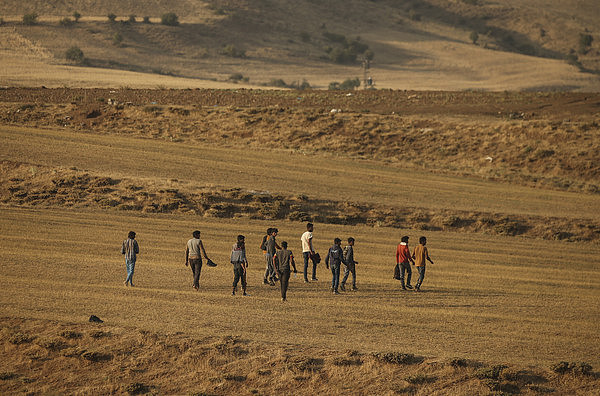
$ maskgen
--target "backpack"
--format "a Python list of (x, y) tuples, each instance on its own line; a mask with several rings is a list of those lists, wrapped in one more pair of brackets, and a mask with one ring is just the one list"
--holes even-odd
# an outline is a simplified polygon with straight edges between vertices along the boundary
[(266, 244), (268, 237), (268, 235), (264, 235), (260, 246), (260, 250), (265, 251), (267, 250)]

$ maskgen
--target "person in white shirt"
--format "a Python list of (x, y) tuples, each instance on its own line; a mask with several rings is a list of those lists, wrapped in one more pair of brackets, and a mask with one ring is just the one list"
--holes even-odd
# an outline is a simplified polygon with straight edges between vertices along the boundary
[(314, 258), (315, 252), (312, 241), (313, 237), (313, 233), (314, 225), (311, 223), (307, 223), (307, 231), (303, 233), (301, 237), (303, 257), (304, 261), (304, 282), (307, 283), (309, 282), (308, 277), (308, 266), (309, 258), (312, 260), (313, 264), (312, 278), (310, 279), (313, 281), (317, 281), (316, 274), (316, 270), (317, 264)]

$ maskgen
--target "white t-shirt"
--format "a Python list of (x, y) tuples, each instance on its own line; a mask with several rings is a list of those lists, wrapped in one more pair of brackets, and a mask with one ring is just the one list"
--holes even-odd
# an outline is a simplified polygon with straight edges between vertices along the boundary
[(302, 244), (302, 249), (303, 253), (306, 252), (310, 252), (311, 250), (310, 246), (309, 241), (313, 236), (312, 232), (306, 231), (306, 232), (302, 234), (301, 238)]

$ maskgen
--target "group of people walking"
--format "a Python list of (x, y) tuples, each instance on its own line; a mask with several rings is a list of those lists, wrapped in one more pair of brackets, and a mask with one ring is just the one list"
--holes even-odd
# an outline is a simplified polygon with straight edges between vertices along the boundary
[[(277, 242), (278, 228), (268, 228), (260, 246), (265, 257), (266, 267), (263, 279), (264, 284), (274, 286), (279, 280), (282, 301), (286, 301), (291, 271), (298, 272), (292, 251), (288, 249), (288, 241)], [(334, 294), (340, 294), (339, 291), (346, 291), (346, 283), (352, 274), (352, 291), (358, 290), (356, 283), (356, 263), (354, 256), (355, 238), (349, 237), (346, 245), (343, 249), (341, 238), (335, 238), (333, 244), (328, 250), (325, 260), (326, 268), (331, 270), (332, 276), (330, 291)], [(426, 260), (433, 264), (428, 254), (425, 237), (419, 238), (419, 244), (411, 254), (408, 244), (409, 236), (403, 236), (396, 250), (396, 265), (394, 269), (394, 278), (400, 280), (402, 289), (412, 289), (410, 263), (416, 266), (420, 276), (414, 287), (414, 291), (419, 291), (424, 279)], [(242, 295), (247, 296), (247, 271), (248, 265), (244, 235), (237, 235), (237, 241), (233, 244), (230, 259), (233, 269), (232, 296), (237, 293), (238, 284), (241, 284)], [(209, 266), (217, 266), (208, 258), (200, 236), (200, 231), (195, 230), (186, 245), (185, 264), (191, 268), (193, 275), (193, 288), (198, 291), (203, 256)], [(303, 256), (303, 274), (305, 283), (318, 281), (316, 274), (317, 266), (322, 259), (313, 247), (313, 223), (308, 223), (305, 231), (300, 238)], [(127, 276), (124, 285), (133, 287), (133, 277), (136, 259), (140, 247), (135, 239), (137, 233), (130, 231), (127, 239), (123, 241), (121, 252), (125, 257)], [(312, 277), (308, 279), (309, 262), (312, 262)], [(343, 277), (340, 281), (342, 263), (345, 267)]]

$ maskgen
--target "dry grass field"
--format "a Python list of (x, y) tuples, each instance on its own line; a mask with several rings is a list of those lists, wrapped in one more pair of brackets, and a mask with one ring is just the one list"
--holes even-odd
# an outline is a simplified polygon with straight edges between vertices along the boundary
[[(238, 390), (253, 394), (515, 394), (593, 394), (598, 386), (598, 302), (600, 283), (597, 235), (599, 204), (597, 194), (506, 183), (490, 179), (436, 173), (383, 159), (362, 159), (349, 155), (281, 149), (263, 150), (239, 137), (240, 145), (231, 145), (231, 139), (199, 138), (195, 133), (174, 139), (71, 125), (52, 126), (44, 119), (46, 110), (64, 120), (59, 106), (68, 105), (57, 99), (22, 109), (29, 114), (23, 123), (6, 119), (0, 128), (3, 205), (0, 209), (2, 338), (1, 390), (6, 393), (82, 393), (229, 394)], [(315, 206), (309, 216), (316, 218), (315, 247), (324, 254), (334, 237), (355, 236), (359, 291), (335, 296), (328, 291), (329, 274), (321, 264), (316, 283), (303, 284), (300, 277), (292, 277), (288, 303), (281, 303), (277, 288), (262, 284), (263, 258), (257, 247), (266, 227), (276, 225), (297, 255), (304, 222), (273, 210), (280, 203), (301, 208)], [(453, 216), (448, 210), (500, 215), (561, 231), (558, 224), (579, 224), (590, 232), (592, 242), (561, 242), (557, 236), (527, 233), (511, 237), (491, 229), (436, 227), (436, 215)], [(392, 277), (395, 246), (403, 234), (411, 235), (412, 246), (420, 235), (427, 235), (433, 264), (429, 266), (422, 293), (402, 292)], [(184, 243), (195, 228), (201, 229), (208, 253), (220, 266), (203, 270), (200, 292), (191, 289), (191, 272), (183, 264)], [(227, 258), (237, 233), (248, 236), (250, 297), (231, 296), (232, 272)], [(135, 288), (125, 288), (120, 243), (130, 229), (136, 230), (142, 251), (136, 269)], [(368, 208), (364, 219), (351, 225), (333, 224), (357, 208)], [(584, 362), (563, 375), (550, 369), (560, 361)], [(5, 106), (13, 111), (24, 105), (9, 98), (26, 92), (6, 91)], [(98, 326), (86, 322), (92, 313), (106, 321)], [(321, 107), (328, 108), (332, 99), (323, 96)], [(25, 104), (37, 103), (35, 95), (26, 99)], [(269, 95), (256, 91), (257, 100)], [(579, 118), (576, 106), (569, 113)], [(388, 217), (400, 213), (391, 224)], [(445, 112), (440, 104), (438, 118)]]
[[(187, 393), (194, 390), (217, 394), (230, 393), (236, 387), (261, 393), (304, 393), (314, 388), (319, 393), (408, 393), (487, 394), (486, 382), (477, 379), (477, 362), (510, 365), (512, 372), (533, 367), (538, 379), (519, 385), (515, 379), (507, 381), (534, 395), (537, 388), (569, 393), (592, 394), (598, 380), (584, 376), (556, 376), (548, 368), (559, 361), (583, 361), (598, 366), (598, 246), (585, 244), (574, 247), (569, 243), (429, 232), (431, 255), (436, 264), (429, 266), (422, 293), (400, 292), (398, 283), (391, 278), (394, 248), (399, 236), (406, 233), (415, 238), (422, 232), (381, 228), (317, 225), (315, 246), (323, 253), (333, 236), (357, 237), (358, 291), (335, 296), (328, 292), (327, 271), (320, 266), (317, 283), (304, 284), (299, 277), (292, 277), (288, 303), (282, 303), (275, 288), (262, 284), (263, 255), (256, 248), (264, 228), (273, 222), (198, 218), (192, 215), (148, 215), (67, 210), (3, 208), (2, 213), (2, 302), (4, 316), (29, 320), (3, 319), (4, 355), (0, 371), (16, 374), (14, 379), (0, 382), (5, 391), (23, 389), (110, 393), (134, 382), (156, 387), (157, 393)], [(199, 293), (190, 288), (191, 273), (183, 264), (183, 246), (193, 228), (203, 229), (207, 252), (220, 266), (204, 269)], [(230, 296), (232, 274), (227, 259), (232, 241), (240, 231), (248, 236), (250, 297)], [(119, 244), (125, 230), (136, 229), (141, 249), (133, 288), (124, 288)], [(373, 352), (414, 354), (416, 360), (399, 365), (380, 365), (369, 353)], [(279, 221), (280, 240), (288, 240), (296, 251), (303, 224)], [(73, 348), (109, 355), (104, 362), (89, 363)], [(13, 346), (7, 340), (17, 332), (36, 338), (29, 344)], [(428, 376), (423, 385), (412, 386), (403, 379), (416, 374)], [(112, 334), (107, 342), (97, 342), (87, 335), (99, 330)], [(70, 340), (60, 336), (63, 329), (83, 333), (87, 338)], [(452, 368), (451, 358), (469, 359), (469, 368)], [(106, 321), (103, 325), (83, 324), (92, 313)], [(357, 360), (348, 378), (341, 358)], [(64, 371), (68, 382), (52, 373), (52, 368)], [(193, 379), (185, 368), (193, 364)], [(244, 376), (238, 383), (232, 376)]]
[[(596, 0), (530, 1), (502, 0), (331, 0), (90, 1), (3, 0), (0, 11), (0, 394), (348, 395), (597, 395), (600, 388), (600, 128), (600, 11)], [(304, 283), (301, 274), (291, 276), (287, 302), (281, 302), (278, 286), (263, 285), (264, 257), (258, 246), (267, 227), (276, 226), (301, 263), (300, 238), (308, 220), (315, 222), (315, 248), (324, 256), (335, 237), (356, 237), (358, 291), (330, 293), (330, 272), (320, 263), (317, 282)], [(433, 264), (428, 266), (422, 292), (404, 291), (392, 277), (395, 248), (402, 235), (410, 235), (411, 247), (425, 234)], [(199, 292), (191, 288), (192, 273), (184, 264), (185, 244), (194, 229), (200, 229), (209, 256), (219, 265), (203, 269)], [(231, 295), (232, 269), (227, 258), (239, 233), (247, 235), (249, 296)], [(135, 230), (141, 249), (132, 287), (124, 287), (125, 268), (119, 246), (129, 230)], [(360, 59), (367, 47), (374, 55), (370, 72), (375, 90), (327, 90), (329, 83), (364, 77)], [(159, 22), (168, 11), (178, 14), (180, 25), (167, 27)], [(84, 60), (66, 60), (65, 51), (74, 45), (84, 52)], [(275, 89), (305, 81), (313, 90)], [(362, 47), (354, 61), (334, 57)], [(37, 23), (24, 24), (24, 14), (38, 13)], [(75, 12), (82, 14), (78, 22), (64, 20)], [(89, 323), (90, 314), (105, 322)]]
[[(306, 80), (315, 88), (327, 88), (331, 82), (363, 77), (360, 61), (340, 63), (331, 62), (329, 55), (340, 43), (327, 38), (327, 34), (341, 35), (347, 42), (357, 37), (375, 53), (371, 73), (377, 88), (421, 90), (463, 90), (600, 91), (600, 55), (597, 36), (598, 12), (593, 0), (545, 3), (542, 8), (536, 3), (504, 0), (495, 2), (441, 0), (394, 2), (390, 1), (338, 0), (325, 3), (309, 0), (290, 3), (282, 0), (182, 2), (175, 4), (162, 1), (111, 2), (73, 1), (57, 2), (8, 0), (0, 4), (0, 15), (5, 23), (0, 26), (0, 86), (93, 87), (220, 87), (235, 86), (229, 78), (237, 73), (248, 80), (240, 86), (267, 86), (280, 79), (289, 84)], [(65, 52), (71, 45), (81, 48), (86, 58), (85, 67), (75, 66), (65, 59)], [(168, 12), (177, 13), (181, 24), (175, 27), (160, 25), (160, 16)], [(79, 22), (64, 27), (58, 22), (76, 11), (83, 15)], [(21, 24), (22, 16), (32, 12), (39, 14), (39, 23), (31, 26)], [(580, 34), (589, 34), (592, 39), (589, 46), (579, 48)], [(239, 55), (229, 56), (224, 49), (233, 45)], [(474, 45), (469, 36), (478, 31), (479, 40)], [(116, 14), (115, 22), (109, 23), (106, 15)], [(150, 17), (150, 23), (140, 23), (144, 16)], [(136, 16), (136, 22), (127, 22), (130, 15)], [(115, 34), (121, 39), (114, 43)]]

